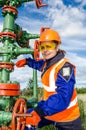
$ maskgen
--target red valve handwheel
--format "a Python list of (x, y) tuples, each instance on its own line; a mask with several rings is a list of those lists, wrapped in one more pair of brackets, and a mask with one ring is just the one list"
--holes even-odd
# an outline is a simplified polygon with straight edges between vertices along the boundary
[(26, 112), (27, 108), (26, 107), (26, 103), (24, 99), (21, 98), (17, 100), (14, 106), (12, 117), (12, 130), (24, 130), (25, 126), (25, 119), (24, 115)]
[(42, 0), (35, 0), (37, 8), (39, 9), (40, 8), (47, 5), (48, 4), (44, 4), (43, 5)]
[(38, 47), (39, 45), (38, 40), (35, 40), (34, 47), (34, 58), (35, 60), (39, 59), (40, 55), (40, 53)]

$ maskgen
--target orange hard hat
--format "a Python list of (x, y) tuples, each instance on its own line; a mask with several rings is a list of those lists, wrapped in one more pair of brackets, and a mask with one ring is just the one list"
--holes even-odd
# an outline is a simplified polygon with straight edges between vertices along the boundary
[(56, 42), (61, 43), (61, 40), (59, 35), (58, 32), (55, 31), (51, 29), (46, 29), (42, 32), (41, 32), (39, 40), (39, 42), (52, 41), (58, 41)]

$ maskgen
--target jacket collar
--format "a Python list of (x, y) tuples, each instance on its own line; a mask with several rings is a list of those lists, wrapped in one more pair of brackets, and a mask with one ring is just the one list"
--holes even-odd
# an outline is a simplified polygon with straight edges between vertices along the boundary
[(56, 63), (57, 62), (59, 62), (63, 57), (64, 59), (65, 54), (64, 56), (64, 53), (60, 52), (61, 53), (56, 53), (58, 54), (54, 57), (50, 59), (45, 61), (46, 65), (44, 68), (43, 72), (41, 76), (43, 76), (43, 75), (49, 67)]
[(46, 60), (46, 67), (48, 68), (52, 65), (59, 61), (63, 58), (64, 58), (64, 53), (60, 52), (61, 53), (56, 53), (58, 54), (54, 57), (48, 60)]

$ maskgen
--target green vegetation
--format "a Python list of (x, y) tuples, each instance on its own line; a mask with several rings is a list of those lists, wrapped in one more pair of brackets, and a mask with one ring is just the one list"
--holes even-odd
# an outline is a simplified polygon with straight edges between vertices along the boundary
[(48, 125), (50, 126), (46, 126), (42, 128), (38, 128), (37, 130), (57, 130), (57, 128), (52, 125)]
[(81, 87), (83, 88), (77, 88), (77, 93), (80, 94), (86, 94), (86, 88)]
[(82, 100), (78, 100), (80, 111), (80, 115), (82, 124), (83, 130), (86, 130), (86, 123), (85, 125), (86, 119), (86, 114), (84, 110), (85, 110), (84, 103)]

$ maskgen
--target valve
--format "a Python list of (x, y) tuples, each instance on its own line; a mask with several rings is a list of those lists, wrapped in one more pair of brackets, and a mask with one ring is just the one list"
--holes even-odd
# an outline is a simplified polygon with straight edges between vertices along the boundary
[(42, 1), (43, 0), (35, 0), (36, 4), (36, 5), (38, 9), (44, 6), (47, 6), (47, 4), (43, 4)]
[(34, 47), (34, 59), (37, 60), (38, 60), (40, 55), (39, 48), (38, 49), (39, 45), (39, 44), (38, 40), (35, 40)]
[[(43, 60), (43, 58), (40, 58), (40, 57), (39, 44), (40, 44), (38, 40), (35, 40), (34, 47), (34, 59), (37, 60)], [(42, 32), (48, 29), (51, 29), (48, 27), (42, 27), (40, 30), (40, 34), (41, 36)]]
[(15, 104), (13, 109), (12, 120), (12, 130), (24, 130), (26, 123), (26, 117), (30, 117), (33, 115), (29, 114), (26, 114), (27, 109), (26, 105), (26, 101), (23, 99), (21, 98), (17, 100)]
[(42, 33), (43, 32), (48, 29), (50, 29), (50, 27), (42, 27), (40, 30), (40, 36)]
[(45, 59), (40, 57), (39, 44), (40, 44), (38, 40), (35, 40), (34, 47), (34, 58), (37, 62), (39, 60), (43, 60)]
[(12, 117), (12, 130), (24, 130), (25, 126), (25, 116), (22, 114), (25, 114), (27, 109), (26, 108), (26, 103), (24, 99), (21, 98), (17, 100), (14, 106)]

